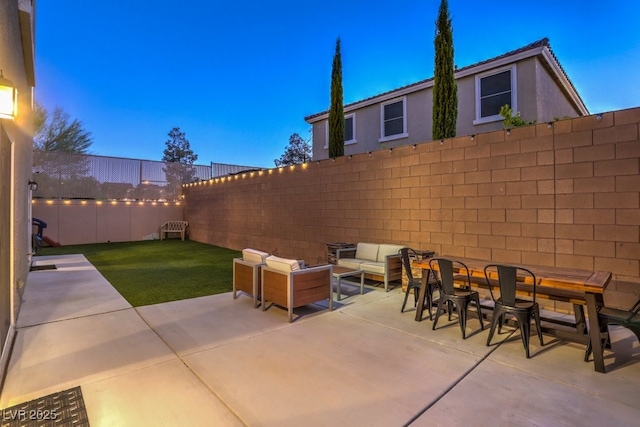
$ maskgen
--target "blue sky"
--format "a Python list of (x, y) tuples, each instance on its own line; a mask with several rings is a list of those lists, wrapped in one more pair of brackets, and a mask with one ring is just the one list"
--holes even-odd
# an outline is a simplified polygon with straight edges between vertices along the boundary
[[(36, 97), (49, 111), (59, 105), (93, 134), (92, 154), (160, 161), (169, 130), (180, 126), (198, 157), (197, 164), (222, 163), (271, 167), (284, 151), (293, 132), (309, 138), (310, 134), (304, 117), (328, 109), (331, 67), (336, 38), (341, 37), (345, 104), (353, 102), (433, 76), (434, 49), (433, 40), (439, 0), (354, 1), (350, 0), (301, 1), (281, 0), (262, 1), (194, 0), (183, 2), (160, 0), (59, 0), (37, 2), (36, 43)], [(636, 0), (617, 0), (607, 3), (588, 0), (488, 1), (449, 0), (449, 8), (453, 19), (455, 64), (464, 67), (548, 37), (553, 50), (592, 114), (640, 106), (640, 32), (637, 27), (640, 16), (640, 3)]]

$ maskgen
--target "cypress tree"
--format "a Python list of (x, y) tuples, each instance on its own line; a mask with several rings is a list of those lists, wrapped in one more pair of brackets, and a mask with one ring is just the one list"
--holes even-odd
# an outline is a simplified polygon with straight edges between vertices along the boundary
[(432, 128), (433, 141), (456, 136), (457, 108), (457, 87), (454, 76), (454, 59), (453, 34), (447, 0), (441, 0), (438, 17), (436, 22), (435, 49), (435, 66), (433, 91)]
[(331, 85), (331, 97), (328, 123), (329, 121), (329, 157), (334, 158), (344, 155), (344, 139), (345, 129), (343, 105), (342, 70), (340, 47), (340, 37), (336, 42), (335, 54), (333, 59)]

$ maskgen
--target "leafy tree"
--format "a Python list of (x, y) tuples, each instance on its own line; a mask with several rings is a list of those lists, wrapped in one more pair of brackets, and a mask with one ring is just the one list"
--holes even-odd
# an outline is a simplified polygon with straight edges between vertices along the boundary
[(45, 151), (54, 151), (79, 154), (86, 154), (88, 149), (93, 142), (91, 132), (87, 131), (83, 128), (82, 122), (76, 119), (70, 122), (70, 116), (61, 107), (56, 107), (51, 115), (44, 107), (35, 101), (34, 108), (35, 112), (34, 117), (34, 144), (35, 148)]
[(275, 159), (274, 162), (277, 167), (286, 166), (304, 163), (311, 159), (312, 148), (310, 143), (302, 138), (296, 132), (289, 137), (289, 145), (285, 148), (285, 152), (279, 159)]
[(329, 121), (329, 156), (333, 158), (344, 155), (344, 141), (345, 129), (343, 105), (342, 69), (340, 46), (340, 37), (336, 42), (335, 54), (333, 59), (331, 85), (331, 97), (328, 123)]
[(456, 135), (457, 109), (457, 87), (454, 76), (454, 59), (453, 34), (447, 0), (441, 0), (438, 17), (436, 22), (435, 51), (435, 70), (434, 75), (433, 98), (432, 136), (434, 140), (453, 137)]
[(59, 107), (55, 108), (51, 115), (37, 100), (34, 104), (34, 152), (33, 169), (38, 175), (39, 188), (37, 192), (38, 196), (65, 197), (78, 197), (91, 192), (90, 188), (94, 188), (97, 184), (96, 180), (88, 178), (89, 164), (85, 155), (93, 142), (91, 133), (83, 128), (82, 122), (77, 119), (71, 120), (69, 114)]
[(191, 165), (197, 160), (198, 156), (192, 150), (184, 132), (181, 132), (179, 127), (175, 127), (168, 133), (169, 139), (165, 142), (166, 147), (163, 153), (162, 161), (166, 162), (166, 166), (164, 170), (167, 182), (167, 199), (176, 199), (181, 192), (181, 185), (193, 181), (195, 177), (195, 170)]

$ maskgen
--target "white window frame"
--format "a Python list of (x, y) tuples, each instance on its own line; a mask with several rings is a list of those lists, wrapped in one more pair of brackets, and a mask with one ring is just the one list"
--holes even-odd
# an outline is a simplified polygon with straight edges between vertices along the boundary
[[(347, 118), (353, 118), (353, 139), (349, 140), (345, 140), (344, 143), (345, 145), (349, 145), (357, 143), (356, 132), (356, 115), (355, 113), (352, 113), (348, 114), (344, 114), (345, 122)], [(325, 144), (323, 148), (326, 150), (328, 149), (329, 137), (328, 118), (325, 122)]]
[(328, 122), (328, 118), (325, 122), (325, 142), (324, 149), (327, 150), (328, 150), (329, 136), (329, 131)]
[(344, 119), (345, 117), (345, 130), (346, 128), (346, 121), (348, 118), (352, 118), (352, 134), (353, 138), (349, 140), (344, 141), (345, 145), (349, 145), (357, 143), (356, 132), (356, 117), (355, 113), (351, 113), (349, 114), (345, 114)]
[[(380, 134), (381, 136), (379, 140), (380, 143), (384, 142), (408, 137), (409, 135), (407, 131), (407, 111), (406, 96), (403, 97), (391, 99), (380, 104)], [(384, 135), (385, 127), (384, 106), (391, 104), (397, 103), (402, 101), (403, 111), (403, 132), (399, 134), (395, 134), (387, 136)]]
[(499, 121), (503, 121), (503, 117), (498, 114), (491, 116), (481, 117), (481, 79), (507, 71), (511, 71), (511, 104), (512, 111), (516, 112), (518, 111), (517, 102), (517, 79), (516, 64), (511, 65), (492, 70), (475, 76), (475, 100), (476, 110), (475, 119), (473, 122), (474, 125)]

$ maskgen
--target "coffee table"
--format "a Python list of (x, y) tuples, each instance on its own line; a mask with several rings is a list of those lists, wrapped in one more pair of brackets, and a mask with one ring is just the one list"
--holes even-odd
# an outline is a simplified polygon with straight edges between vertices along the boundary
[(341, 297), (341, 290), (340, 288), (342, 279), (349, 276), (353, 276), (360, 275), (360, 294), (364, 293), (364, 270), (355, 270), (343, 267), (337, 266), (333, 266), (333, 276), (336, 280), (337, 284), (337, 300), (340, 301)]

